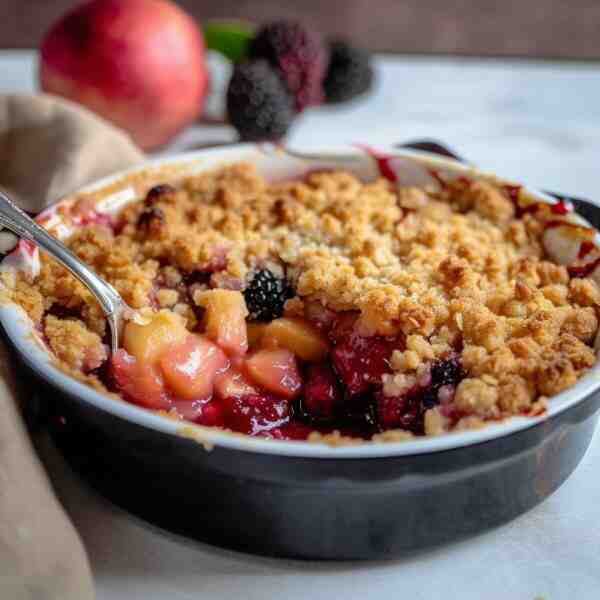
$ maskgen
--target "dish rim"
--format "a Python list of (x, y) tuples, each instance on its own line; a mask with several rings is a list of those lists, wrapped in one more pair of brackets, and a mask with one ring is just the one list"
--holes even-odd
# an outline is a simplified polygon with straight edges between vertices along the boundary
[[(174, 420), (128, 402), (105, 395), (63, 373), (52, 363), (51, 356), (34, 337), (32, 323), (21, 307), (12, 302), (3, 302), (0, 306), (0, 321), (10, 341), (26, 364), (46, 382), (70, 395), (112, 415), (165, 434), (188, 438), (197, 442), (206, 449), (221, 447), (232, 450), (298, 458), (347, 459), (389, 458), (434, 453), (480, 444), (534, 427), (568, 410), (583, 401), (600, 388), (600, 360), (572, 387), (553, 397), (545, 414), (534, 417), (512, 417), (501, 422), (488, 424), (482, 429), (448, 433), (441, 436), (420, 438), (403, 442), (366, 443), (353, 446), (331, 446), (327, 444), (263, 439)], [(234, 155), (256, 150), (262, 152), (263, 144), (234, 144), (227, 146), (200, 150), (152, 159), (139, 165), (100, 179), (83, 187), (52, 205), (54, 207), (82, 194), (99, 191), (133, 174), (151, 173), (161, 168), (177, 167), (189, 172), (189, 167), (206, 157), (223, 157), (225, 163), (237, 162), (245, 157)], [(426, 152), (378, 146), (377, 150), (415, 161), (430, 168), (443, 169), (463, 174), (468, 173), (477, 177), (491, 178), (507, 181), (483, 170)], [(318, 152), (341, 151), (363, 156), (365, 161), (372, 160), (362, 150), (348, 146), (329, 148), (318, 148)], [(545, 202), (556, 202), (552, 197), (536, 189), (524, 185), (523, 189), (528, 195)], [(277, 153), (272, 153), (273, 160), (277, 160)]]

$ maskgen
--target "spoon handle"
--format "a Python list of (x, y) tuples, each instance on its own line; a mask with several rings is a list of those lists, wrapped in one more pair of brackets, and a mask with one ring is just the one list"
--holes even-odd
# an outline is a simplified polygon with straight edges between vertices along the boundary
[(75, 255), (61, 242), (52, 236), (12, 202), (6, 194), (0, 190), (0, 224), (21, 238), (26, 239), (36, 244), (48, 254), (60, 263), (67, 269), (85, 286), (91, 291), (98, 301), (105, 314), (109, 316), (122, 304), (122, 300), (114, 288), (100, 277)]

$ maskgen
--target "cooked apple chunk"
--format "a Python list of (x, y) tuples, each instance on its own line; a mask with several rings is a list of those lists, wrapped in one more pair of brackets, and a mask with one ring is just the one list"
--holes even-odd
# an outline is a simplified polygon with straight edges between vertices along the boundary
[(326, 337), (315, 327), (304, 319), (283, 317), (274, 320), (266, 326), (261, 337), (262, 345), (272, 345), (288, 349), (301, 359), (307, 361), (314, 362), (322, 360), (329, 353), (329, 344)]
[(222, 289), (213, 289), (199, 292), (194, 297), (195, 302), (206, 309), (204, 322), (207, 336), (221, 348), (231, 354), (240, 356), (245, 354), (248, 348), (248, 341), (246, 323), (245, 319), (248, 313), (242, 292)]
[(229, 361), (221, 349), (202, 335), (188, 334), (184, 341), (165, 352), (162, 356), (159, 363), (167, 385), (178, 397), (184, 400), (190, 400), (209, 399), (213, 392), (213, 384), (217, 374), (227, 368)]
[(123, 346), (128, 353), (136, 358), (139, 363), (147, 365), (154, 365), (160, 358), (163, 352), (168, 348), (184, 341), (188, 334), (184, 319), (175, 313), (166, 310), (154, 313), (146, 324), (140, 324), (130, 320), (125, 326), (123, 336)]
[(246, 362), (246, 371), (253, 381), (265, 388), (269, 392), (285, 398), (293, 398), (299, 393), (302, 383), (295, 356), (290, 350), (277, 348), (260, 350), (250, 356)]

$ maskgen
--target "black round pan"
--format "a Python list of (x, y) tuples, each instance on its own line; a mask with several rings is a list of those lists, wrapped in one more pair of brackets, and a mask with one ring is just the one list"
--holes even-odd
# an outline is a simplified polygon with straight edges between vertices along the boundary
[(591, 394), (574, 406), (534, 426), (478, 444), (435, 452), (395, 457), (343, 459), (301, 458), (243, 451), (217, 446), (208, 452), (196, 441), (155, 431), (113, 415), (46, 385), (41, 392), (45, 402), (52, 398), (51, 431), (57, 445), (71, 466), (102, 494), (131, 513), (171, 531), (217, 545), (271, 556), (316, 559), (371, 559), (392, 557), (459, 539), (502, 524), (535, 506), (560, 486), (574, 470), (588, 447), (596, 424), (600, 393)]
[[(481, 443), (407, 455), (351, 458), (293, 456), (217, 445), (209, 452), (195, 440), (149, 428), (104, 410), (54, 384), (32, 360), (26, 366), (38, 381), (37, 392), (49, 410), (49, 427), (59, 449), (81, 476), (109, 499), (135, 515), (171, 531), (217, 545), (270, 556), (315, 559), (371, 559), (392, 557), (457, 540), (500, 525), (534, 507), (559, 487), (575, 469), (589, 445), (596, 424), (600, 392), (593, 390), (563, 411), (512, 433), (501, 433)], [(581, 200), (574, 200), (577, 210), (600, 229), (600, 208)]]

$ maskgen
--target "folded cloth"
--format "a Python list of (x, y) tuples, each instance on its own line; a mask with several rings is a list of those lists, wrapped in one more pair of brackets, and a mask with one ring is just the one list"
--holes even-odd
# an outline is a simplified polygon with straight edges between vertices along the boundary
[[(14, 363), (0, 337), (0, 598), (52, 600), (92, 600), (94, 593), (88, 559), (80, 539), (56, 497), (29, 440), (19, 412), (19, 381), (13, 368)], [(0, 95), (0, 186), (6, 189), (23, 209), (36, 213), (62, 196), (95, 179), (135, 164), (143, 159), (143, 155), (123, 132), (75, 104), (47, 95)]]
[(9, 94), (0, 96), (0, 185), (7, 190), (23, 209), (34, 213), (39, 212), (47, 205), (72, 192), (84, 184), (143, 160), (143, 155), (125, 133), (79, 105), (50, 95), (29, 95)]
[(0, 345), (0, 472), (0, 598), (19, 600), (90, 600), (94, 598), (93, 584), (87, 556), (77, 533), (56, 497), (40, 462), (35, 454), (15, 402), (23, 391), (12, 368), (12, 360), (4, 345)]

